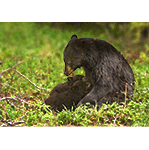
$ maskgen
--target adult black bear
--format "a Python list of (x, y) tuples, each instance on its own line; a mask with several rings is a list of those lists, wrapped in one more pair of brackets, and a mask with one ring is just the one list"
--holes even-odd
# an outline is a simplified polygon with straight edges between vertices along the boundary
[[(50, 105), (51, 107), (54, 111), (59, 110), (57, 111), (62, 111), (63, 108), (64, 110), (64, 105), (67, 109), (71, 109), (73, 105), (74, 102), (74, 104), (78, 104), (78, 103), (91, 89), (92, 88), (90, 83), (85, 80), (84, 76), (80, 75), (77, 75), (73, 77), (67, 77), (68, 81), (65, 83), (60, 84), (55, 87), (54, 88), (51, 92), (49, 98), (48, 98), (43, 102), (47, 105)], [(43, 109), (41, 110), (44, 112), (46, 112)]]
[(124, 102), (125, 96), (124, 92), (127, 91), (127, 98), (132, 98), (134, 89), (134, 75), (132, 70), (130, 66), (126, 60), (120, 52), (109, 43), (105, 41), (99, 39), (85, 38), (80, 38), (78, 39), (76, 35), (73, 35), (70, 40), (64, 51), (64, 55), (65, 69), (64, 73), (68, 76), (69, 75), (78, 68), (83, 67), (85, 71), (85, 78), (91, 83), (93, 87), (91, 91), (78, 103), (78, 106), (82, 104), (84, 104), (88, 102), (94, 105), (96, 101), (98, 105), (101, 105), (107, 101), (110, 103), (114, 102), (112, 101), (122, 102), (120, 101)]

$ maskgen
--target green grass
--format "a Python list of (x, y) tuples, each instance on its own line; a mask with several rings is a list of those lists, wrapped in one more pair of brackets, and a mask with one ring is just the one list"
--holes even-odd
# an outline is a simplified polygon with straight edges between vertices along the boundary
[[(149, 47), (148, 43), (145, 43), (138, 45), (134, 43), (130, 44), (127, 39), (130, 39), (129, 34), (124, 36), (122, 31), (112, 30), (105, 28), (99, 28), (96, 24), (93, 29), (93, 23), (88, 24), (85, 26), (78, 26), (70, 24), (66, 24), (61, 23), (54, 25), (51, 23), (37, 24), (39, 23), (0, 23), (1, 36), (0, 37), (0, 62), (3, 62), (3, 65), (0, 65), (0, 73), (5, 70), (12, 67), (20, 61), (24, 62), (15, 68), (39, 87), (50, 90), (40, 90), (38, 89), (21, 76), (12, 70), (2, 75), (0, 79), (0, 90), (0, 97), (18, 97), (34, 105), (34, 106), (18, 101), (5, 101), (7, 100), (0, 101), (0, 119), (10, 120), (12, 122), (25, 121), (20, 125), (27, 126), (149, 126), (149, 60), (148, 55), (149, 51)], [(135, 74), (135, 81), (136, 87), (133, 100), (126, 105), (119, 105), (115, 103), (111, 105), (103, 105), (97, 112), (96, 108), (84, 106), (77, 108), (74, 112), (70, 110), (64, 110), (61, 112), (48, 112), (44, 114), (40, 111), (41, 107), (45, 107), (43, 104), (43, 100), (49, 96), (49, 92), (57, 85), (66, 81), (66, 77), (63, 72), (64, 68), (63, 55), (63, 51), (73, 33), (81, 37), (99, 38), (105, 40), (110, 41), (117, 49), (121, 51), (128, 60)], [(84, 74), (83, 69), (77, 69), (73, 74)], [(119, 36), (114, 38), (114, 33)], [(0, 121), (0, 125), (5, 124)], [(128, 44), (130, 45), (128, 49)]]

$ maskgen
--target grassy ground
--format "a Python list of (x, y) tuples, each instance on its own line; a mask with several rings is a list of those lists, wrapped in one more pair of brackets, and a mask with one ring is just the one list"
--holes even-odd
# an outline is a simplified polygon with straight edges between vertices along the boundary
[[(133, 30), (128, 30), (130, 25), (124, 24), (118, 26), (119, 30), (114, 29), (118, 27), (114, 24), (106, 27), (102, 24), (100, 25), (91, 23), (85, 24), (58, 23), (60, 24), (52, 23), (0, 23), (0, 29), (1, 33), (0, 40), (0, 73), (12, 67), (22, 61), (24, 61), (15, 68), (17, 71), (13, 70), (8, 71), (1, 76), (0, 81), (0, 125), (4, 126), (7, 125), (14, 125), (21, 121), (21, 125), (26, 126), (149, 126), (149, 56), (148, 58), (149, 50), (149, 43), (147, 43), (147, 39), (138, 40), (138, 38), (132, 36)], [(126, 105), (119, 105), (115, 103), (111, 105), (103, 105), (97, 112), (95, 108), (86, 108), (86, 105), (82, 108), (77, 108), (74, 112), (70, 110), (64, 110), (58, 113), (52, 112), (48, 112), (44, 115), (40, 110), (41, 107), (46, 107), (42, 104), (44, 99), (48, 97), (49, 93), (52, 89), (56, 85), (66, 81), (66, 77), (63, 72), (64, 68), (63, 55), (63, 51), (73, 33), (80, 37), (99, 38), (110, 42), (122, 53), (129, 62), (134, 72), (136, 88), (133, 100)], [(48, 90), (43, 90), (39, 89), (33, 85), (26, 79), (16, 72), (18, 71), (31, 81), (39, 87)], [(73, 74), (84, 74), (83, 69), (77, 69)], [(5, 100), (6, 97), (16, 98), (13, 100)], [(129, 31), (126, 35), (124, 29)]]

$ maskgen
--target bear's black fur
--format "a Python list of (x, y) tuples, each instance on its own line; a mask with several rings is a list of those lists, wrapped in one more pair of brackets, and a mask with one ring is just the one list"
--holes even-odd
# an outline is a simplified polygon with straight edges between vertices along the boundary
[(54, 88), (51, 92), (49, 98), (48, 98), (43, 102), (47, 105), (50, 105), (51, 107), (54, 111), (59, 110), (57, 111), (62, 111), (63, 108), (64, 110), (64, 105), (67, 109), (71, 109), (73, 105), (75, 108), (74, 104), (76, 105), (91, 89), (91, 84), (85, 80), (84, 76), (80, 75), (76, 75), (76, 76), (66, 78), (69, 80), (66, 83), (60, 84), (55, 87)]
[(127, 98), (132, 98), (134, 89), (134, 75), (132, 70), (130, 66), (126, 60), (120, 52), (109, 43), (105, 41), (99, 39), (85, 38), (80, 38), (78, 39), (76, 35), (73, 35), (70, 40), (64, 51), (64, 55), (65, 69), (64, 73), (68, 76), (70, 74), (78, 68), (83, 67), (85, 71), (85, 78), (90, 82), (92, 86), (92, 90), (78, 103), (78, 106), (85, 103), (89, 102), (94, 105), (96, 101), (98, 105), (102, 105), (104, 103), (108, 101), (110, 104), (115, 101), (120, 102), (124, 102), (125, 96), (124, 92), (126, 91), (127, 93)]

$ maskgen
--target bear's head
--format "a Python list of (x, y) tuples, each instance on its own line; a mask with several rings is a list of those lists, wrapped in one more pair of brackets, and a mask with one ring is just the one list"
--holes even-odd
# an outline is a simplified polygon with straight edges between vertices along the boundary
[(73, 35), (71, 38), (71, 39), (66, 47), (64, 51), (64, 55), (65, 69), (64, 74), (68, 76), (69, 75), (78, 68), (80, 68), (83, 64), (84, 57), (83, 48), (82, 50), (84, 42), (83, 39), (81, 42), (80, 39), (78, 39), (76, 35)]

